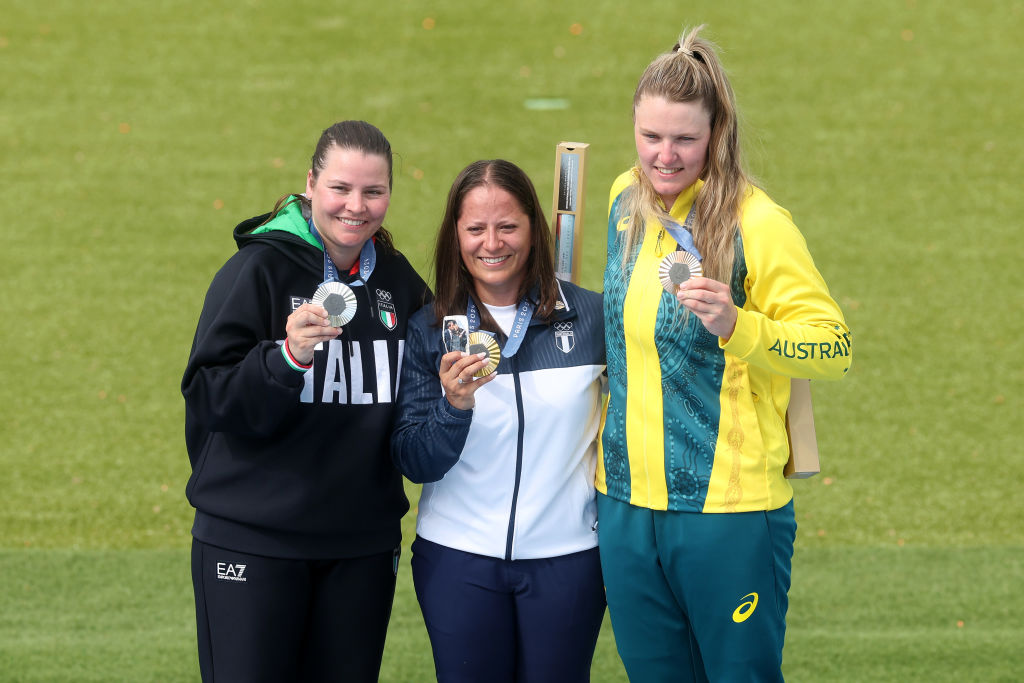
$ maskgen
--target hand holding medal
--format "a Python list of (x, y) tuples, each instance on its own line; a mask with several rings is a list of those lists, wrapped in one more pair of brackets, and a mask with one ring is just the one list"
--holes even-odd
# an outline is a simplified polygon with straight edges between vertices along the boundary
[(729, 287), (725, 284), (709, 278), (693, 276), (681, 283), (675, 293), (678, 301), (688, 310), (698, 317), (708, 331), (726, 341), (730, 338), (735, 327), (738, 314)]
[(290, 314), (285, 324), (287, 336), (286, 343), (288, 352), (298, 362), (304, 365), (311, 364), (315, 347), (319, 344), (335, 338), (341, 333), (340, 326), (332, 325), (329, 312), (320, 304), (307, 303), (302, 305)]
[(475, 404), (475, 392), (482, 386), (497, 376), (496, 370), (500, 359), (500, 350), (494, 337), (486, 332), (476, 331), (469, 334), (469, 352), (454, 351), (446, 354), (441, 358), (440, 377), (448, 402), (454, 407), (463, 410), (471, 410)]
[(683, 226), (667, 221), (662, 225), (680, 247), (663, 259), (659, 267), (659, 278), (664, 289), (670, 294), (675, 295), (680, 304), (699, 318), (709, 332), (727, 341), (731, 336), (736, 324), (737, 312), (728, 286), (715, 280), (704, 277), (701, 259), (693, 240), (692, 229), (696, 214), (696, 203), (691, 206)]

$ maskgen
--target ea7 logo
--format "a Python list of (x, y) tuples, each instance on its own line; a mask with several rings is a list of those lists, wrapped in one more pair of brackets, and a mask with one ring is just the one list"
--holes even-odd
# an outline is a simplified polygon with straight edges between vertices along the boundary
[(217, 562), (217, 579), (222, 580), (237, 581), (244, 582), (248, 580), (243, 576), (247, 566), (246, 564), (238, 564)]

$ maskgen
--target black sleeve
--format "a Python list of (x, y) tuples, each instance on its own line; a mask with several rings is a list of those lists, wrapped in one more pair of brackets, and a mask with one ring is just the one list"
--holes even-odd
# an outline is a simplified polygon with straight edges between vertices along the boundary
[(296, 398), (303, 385), (303, 374), (288, 365), (275, 338), (275, 330), (283, 340), (287, 312), (278, 310), (273, 305), (269, 272), (259, 264), (259, 259), (245, 254), (248, 249), (233, 256), (214, 278), (206, 297), (181, 387), (189, 417), (205, 431), (225, 432), (252, 437), (269, 436), (283, 422), (297, 403)]

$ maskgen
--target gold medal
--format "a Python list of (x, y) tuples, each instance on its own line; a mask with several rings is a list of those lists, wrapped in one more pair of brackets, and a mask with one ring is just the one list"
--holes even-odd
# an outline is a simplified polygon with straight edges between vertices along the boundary
[(495, 338), (486, 332), (480, 331), (469, 333), (468, 339), (469, 343), (468, 353), (472, 354), (487, 353), (487, 364), (475, 373), (474, 377), (481, 378), (489, 375), (496, 371), (500, 358), (500, 350)]
[(357, 300), (351, 288), (341, 282), (332, 281), (320, 284), (312, 299), (312, 303), (319, 305), (327, 310), (329, 323), (335, 327), (341, 327), (350, 321), (355, 315), (357, 308)]
[(693, 277), (703, 276), (701, 262), (695, 256), (684, 250), (678, 250), (671, 253), (662, 260), (659, 269), (659, 278), (664, 289), (669, 293), (675, 295), (680, 284)]

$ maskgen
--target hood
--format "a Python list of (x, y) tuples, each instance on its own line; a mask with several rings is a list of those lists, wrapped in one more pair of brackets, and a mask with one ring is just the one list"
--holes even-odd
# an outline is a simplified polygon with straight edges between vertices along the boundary
[(242, 249), (252, 244), (263, 244), (276, 248), (291, 259), (318, 271), (322, 269), (323, 261), (323, 249), (310, 231), (306, 215), (308, 211), (293, 194), (273, 219), (268, 221), (270, 213), (259, 215), (241, 222), (234, 229), (233, 234), (238, 248)]

